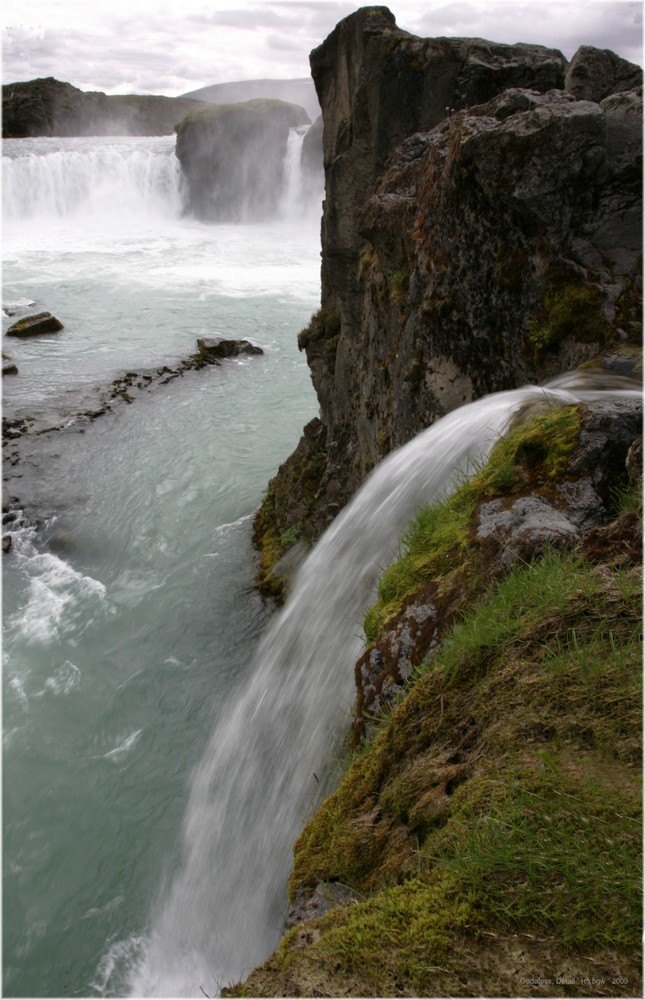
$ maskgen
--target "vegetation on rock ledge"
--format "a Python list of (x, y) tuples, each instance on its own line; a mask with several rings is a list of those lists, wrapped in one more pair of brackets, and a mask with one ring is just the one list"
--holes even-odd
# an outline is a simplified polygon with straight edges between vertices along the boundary
[[(433, 656), (418, 666), (403, 700), (379, 722), (374, 738), (357, 749), (337, 790), (323, 804), (295, 843), (291, 893), (336, 881), (353, 889), (357, 899), (289, 931), (275, 955), (243, 984), (224, 990), (223, 995), (278, 996), (641, 995), (641, 617), (641, 488), (624, 480), (611, 520), (565, 552), (549, 548), (495, 580), (479, 572), (477, 589), (465, 592), (462, 612)], [(483, 497), (509, 495), (527, 486), (544, 491), (562, 473), (580, 430), (580, 408), (565, 406), (515, 429), (494, 449), (490, 462), (448, 500), (423, 512), (407, 534), (401, 565), (386, 572), (381, 585), (382, 618), (429, 573), (451, 572), (474, 553), (470, 518)]]

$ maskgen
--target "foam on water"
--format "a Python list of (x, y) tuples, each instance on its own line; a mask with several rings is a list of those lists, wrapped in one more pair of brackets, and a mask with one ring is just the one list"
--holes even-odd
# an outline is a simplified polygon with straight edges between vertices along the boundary
[(30, 643), (47, 643), (58, 637), (62, 631), (70, 631), (76, 629), (78, 618), (107, 610), (106, 589), (101, 582), (81, 573), (54, 554), (38, 552), (29, 540), (25, 551), (23, 539), (23, 549), (17, 559), (22, 571), (28, 578), (25, 603), (9, 620), (8, 625)]
[(141, 733), (140, 729), (133, 732), (119, 743), (119, 744), (110, 751), (103, 755), (104, 759), (113, 760), (119, 759), (128, 753), (135, 745)]

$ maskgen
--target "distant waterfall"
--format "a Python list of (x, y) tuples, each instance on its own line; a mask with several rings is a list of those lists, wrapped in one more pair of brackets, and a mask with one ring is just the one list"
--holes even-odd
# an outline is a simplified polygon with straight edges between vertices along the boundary
[(302, 153), (304, 137), (308, 129), (308, 125), (290, 128), (286, 149), (284, 163), (284, 182), (282, 200), (282, 214), (287, 218), (292, 218), (302, 209), (303, 189), (303, 178)]
[(3, 215), (5, 223), (43, 217), (111, 220), (115, 217), (176, 216), (180, 213), (180, 170), (174, 151), (174, 137), (128, 139), (98, 138), (66, 139), (63, 143), (55, 139), (34, 139), (6, 140), (3, 144)]
[(401, 531), (420, 505), (445, 493), (471, 460), (481, 460), (507, 426), (518, 405), (528, 401), (575, 402), (586, 394), (566, 390), (566, 381), (562, 389), (533, 387), (492, 395), (449, 414), (388, 458), (374, 472), (317, 545), (296, 577), (292, 596), (258, 648), (250, 681), (224, 706), (203, 759), (195, 773), (183, 829), (184, 860), (164, 897), (155, 905), (152, 930), (131, 986), (133, 996), (209, 996), (228, 982), (243, 976), (270, 954), (280, 938), (286, 907), (286, 884), (291, 865), (291, 847), (312, 808), (316, 790), (314, 772), (320, 774), (337, 732), (348, 724), (354, 695), (353, 664), (362, 651), (361, 621), (383, 567), (395, 556)]
[(309, 177), (303, 160), (303, 146), (306, 134), (311, 126), (299, 126), (290, 128), (285, 154), (283, 169), (283, 188), (280, 206), (280, 214), (287, 222), (296, 222), (307, 216), (319, 215), (323, 196), (322, 172), (320, 176), (320, 185), (315, 184), (315, 178)]

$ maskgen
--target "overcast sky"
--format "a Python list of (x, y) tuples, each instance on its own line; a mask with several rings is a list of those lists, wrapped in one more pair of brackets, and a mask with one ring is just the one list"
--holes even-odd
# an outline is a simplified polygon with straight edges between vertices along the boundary
[[(85, 90), (99, 90), (109, 93), (150, 93), (174, 96), (214, 83), (263, 78), (295, 78), (309, 75), (308, 55), (346, 14), (368, 4), (322, 0), (179, 0), (174, 4), (160, 0), (2, 0), (4, 83), (53, 76)], [(477, 0), (393, 0), (389, 5), (400, 27), (426, 37), (446, 36), (481, 37), (500, 42), (533, 42), (559, 48), (569, 59), (581, 43), (610, 49), (628, 59), (642, 64), (642, 3), (629, 0)]]

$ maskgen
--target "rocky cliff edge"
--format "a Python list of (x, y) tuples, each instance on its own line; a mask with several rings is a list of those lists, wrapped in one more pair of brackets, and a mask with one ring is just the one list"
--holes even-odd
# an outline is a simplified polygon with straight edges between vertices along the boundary
[(310, 422), (297, 449), (272, 482), (256, 524), (256, 541), (262, 554), (266, 590), (280, 589), (276, 562), (295, 539), (315, 540), (379, 460), (451, 409), (489, 392), (545, 380), (587, 361), (629, 372), (640, 349), (642, 285), (642, 71), (611, 52), (582, 47), (569, 64), (559, 51), (535, 45), (502, 45), (478, 39), (419, 39), (399, 29), (387, 7), (363, 8), (341, 22), (311, 57), (312, 72), (323, 112), (326, 196), (322, 215), (322, 307), (300, 336), (320, 405), (320, 416)]

